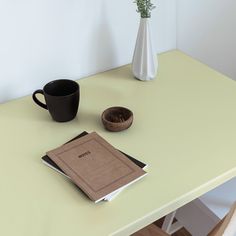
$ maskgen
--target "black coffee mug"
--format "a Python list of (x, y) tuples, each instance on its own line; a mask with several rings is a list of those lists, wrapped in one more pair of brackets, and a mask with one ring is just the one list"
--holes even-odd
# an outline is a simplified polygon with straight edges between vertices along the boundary
[[(43, 90), (40, 89), (35, 91), (32, 96), (33, 99), (36, 104), (45, 109), (48, 110), (54, 120), (60, 122), (64, 122), (72, 120), (76, 116), (78, 109), (80, 97), (80, 89), (79, 85), (75, 81), (66, 79), (61, 79), (59, 80), (55, 80), (50, 82), (44, 86)], [(40, 94), (44, 95), (46, 103), (47, 104), (45, 104), (41, 102), (37, 99), (36, 94)]]

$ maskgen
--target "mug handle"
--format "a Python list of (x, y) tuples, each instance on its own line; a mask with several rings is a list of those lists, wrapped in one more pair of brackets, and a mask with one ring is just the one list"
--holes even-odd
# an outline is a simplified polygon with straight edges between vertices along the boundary
[(36, 90), (33, 94), (32, 97), (35, 103), (41, 107), (47, 110), (48, 109), (46, 104), (45, 104), (38, 100), (38, 97), (37, 99), (36, 94), (40, 94), (44, 95), (44, 94), (43, 90), (39, 89), (40, 90)]

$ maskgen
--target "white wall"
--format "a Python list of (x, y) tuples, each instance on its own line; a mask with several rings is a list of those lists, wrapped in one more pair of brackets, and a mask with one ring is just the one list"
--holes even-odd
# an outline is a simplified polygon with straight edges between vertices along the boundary
[(236, 6), (236, 0), (177, 0), (177, 47), (181, 50), (207, 64), (219, 71), (229, 76), (234, 79), (236, 79)]
[[(77, 79), (93, 73), (126, 64), (131, 62), (136, 38), (139, 21), (139, 16), (136, 12), (136, 7), (132, 0), (20, 0), (0, 0), (0, 102), (32, 93), (35, 89), (40, 88), (48, 81), (58, 78), (68, 78)], [(159, 5), (153, 12), (151, 22), (153, 33), (153, 38), (156, 43), (156, 48), (158, 52), (169, 50), (176, 47), (176, 11), (175, 0), (154, 0), (153, 2)]]

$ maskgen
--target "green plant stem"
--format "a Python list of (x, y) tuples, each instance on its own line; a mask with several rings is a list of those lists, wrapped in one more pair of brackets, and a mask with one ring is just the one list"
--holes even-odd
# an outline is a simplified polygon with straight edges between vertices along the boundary
[(151, 2), (151, 0), (136, 0), (133, 2), (137, 4), (137, 12), (140, 13), (141, 17), (144, 18), (150, 18), (151, 16), (151, 12), (155, 7)]

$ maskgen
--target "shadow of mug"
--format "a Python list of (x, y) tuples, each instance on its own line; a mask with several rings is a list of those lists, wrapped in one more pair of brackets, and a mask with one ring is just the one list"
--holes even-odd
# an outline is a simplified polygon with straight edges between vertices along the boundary
[[(64, 122), (69, 121), (75, 118), (76, 115), (78, 110), (80, 97), (80, 89), (79, 84), (72, 80), (64, 79), (58, 79), (60, 80), (55, 80), (48, 83), (42, 88), (44, 89), (39, 89), (34, 92), (32, 96), (33, 99), (36, 104), (45, 109), (48, 110), (53, 119), (54, 120), (58, 122)], [(38, 100), (39, 99), (35, 95), (40, 94), (44, 95), (46, 104), (45, 104)]]

